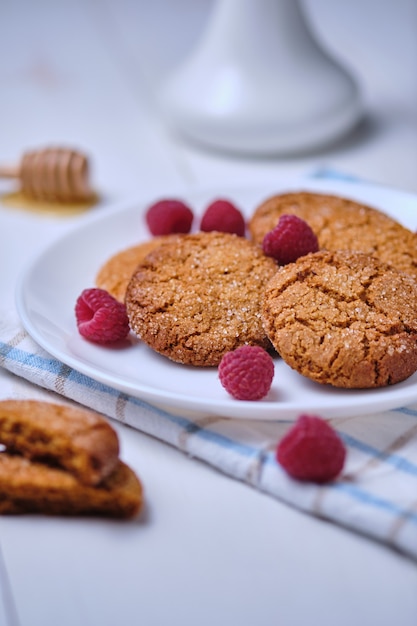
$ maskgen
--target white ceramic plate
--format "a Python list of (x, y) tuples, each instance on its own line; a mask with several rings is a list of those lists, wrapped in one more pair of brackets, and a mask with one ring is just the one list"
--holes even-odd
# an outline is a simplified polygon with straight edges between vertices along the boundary
[[(82, 289), (93, 286), (97, 269), (114, 253), (149, 237), (143, 216), (148, 203), (133, 201), (124, 206), (117, 206), (83, 220), (81, 225), (54, 243), (28, 266), (17, 288), (17, 306), (23, 324), (34, 340), (52, 355), (66, 364), (98, 381), (176, 413), (268, 420), (293, 420), (303, 411), (327, 417), (344, 417), (396, 408), (417, 400), (417, 374), (394, 386), (376, 390), (341, 390), (317, 384), (293, 372), (281, 359), (277, 360), (273, 385), (268, 397), (258, 402), (242, 402), (230, 398), (218, 381), (216, 369), (196, 368), (176, 364), (157, 354), (132, 336), (122, 348), (101, 347), (85, 341), (78, 333), (74, 315), (74, 304)], [(236, 202), (248, 216), (260, 201), (277, 192), (306, 189), (335, 193), (365, 202), (387, 212), (412, 229), (417, 230), (417, 196), (381, 187), (345, 182), (299, 181), (285, 186), (279, 183), (244, 189), (213, 189), (196, 191), (182, 196), (199, 216), (209, 202), (215, 198), (226, 197)]]

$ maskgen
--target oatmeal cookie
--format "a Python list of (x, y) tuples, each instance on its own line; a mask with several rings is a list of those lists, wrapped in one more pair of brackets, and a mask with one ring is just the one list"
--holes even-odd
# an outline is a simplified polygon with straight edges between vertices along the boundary
[(411, 277), (368, 255), (344, 251), (335, 252), (320, 251), (305, 256), (279, 269), (266, 288), (263, 310), (264, 327), (272, 343), (289, 366), (301, 374), (318, 382), (344, 388), (370, 388), (386, 386), (404, 380), (417, 370), (417, 282)]
[(330, 250), (349, 250), (370, 254), (398, 269), (417, 277), (417, 236), (392, 218), (380, 211), (359, 202), (335, 196), (302, 191), (277, 195), (263, 202), (255, 211), (248, 224), (250, 235), (255, 242), (261, 243), (265, 234), (274, 228), (282, 214), (294, 214), (307, 222), (318, 237), (320, 248)]
[(201, 366), (218, 366), (223, 354), (244, 344), (270, 347), (261, 321), (261, 299), (265, 285), (277, 270), (276, 262), (264, 255), (259, 246), (237, 235), (217, 232), (201, 232), (186, 235), (151, 252), (137, 269), (128, 286), (126, 294), (126, 306), (131, 328), (145, 342), (156, 351), (179, 363)]

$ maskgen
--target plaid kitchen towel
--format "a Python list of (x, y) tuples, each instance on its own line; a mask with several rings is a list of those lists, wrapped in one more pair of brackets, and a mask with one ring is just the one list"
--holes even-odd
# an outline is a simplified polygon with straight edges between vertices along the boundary
[(160, 439), (209, 464), (217, 469), (305, 512), (322, 517), (373, 538), (399, 550), (417, 560), (417, 404), (371, 415), (331, 420), (332, 424), (343, 440), (348, 450), (343, 474), (331, 484), (319, 485), (298, 482), (290, 478), (275, 460), (275, 447), (292, 422), (266, 422), (251, 420), (227, 419), (213, 416), (197, 419), (173, 414), (99, 383), (61, 363), (38, 346), (25, 331), (14, 313), (3, 312), (0, 324), (0, 364), (7, 370), (22, 378)]

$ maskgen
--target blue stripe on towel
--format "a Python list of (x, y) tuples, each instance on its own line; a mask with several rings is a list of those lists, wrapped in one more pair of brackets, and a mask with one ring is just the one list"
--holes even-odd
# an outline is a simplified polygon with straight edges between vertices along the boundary
[(417, 465), (394, 453), (388, 453), (380, 450), (364, 442), (344, 433), (338, 433), (347, 446), (361, 451), (374, 458), (393, 466), (396, 469), (414, 476), (417, 476)]
[(413, 511), (412, 509), (405, 509), (377, 496), (358, 488), (354, 485), (348, 483), (338, 482), (328, 484), (328, 487), (345, 493), (361, 503), (387, 512), (392, 514), (396, 517), (404, 518), (417, 525), (417, 511)]
[(27, 365), (35, 369), (49, 372), (53, 374), (58, 375), (62, 368), (62, 363), (52, 358), (46, 358), (26, 352), (12, 346), (12, 349), (10, 345), (0, 341), (0, 356), (2, 356), (4, 360), (10, 360), (25, 365)]
[(397, 412), (408, 416), (415, 417), (417, 418), (417, 410), (409, 407), (399, 407), (401, 408), (393, 409), (394, 412)]

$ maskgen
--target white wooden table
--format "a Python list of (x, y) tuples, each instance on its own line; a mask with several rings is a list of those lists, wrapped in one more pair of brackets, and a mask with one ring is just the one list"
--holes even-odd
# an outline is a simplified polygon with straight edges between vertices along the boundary
[[(191, 626), (277, 624), (301, 626), (313, 622), (323, 626), (417, 624), (417, 567), (413, 562), (361, 536), (300, 513), (233, 480), (140, 433), (118, 425), (124, 459), (139, 473), (146, 487), (148, 506), (146, 517), (137, 524), (25, 517), (0, 519), (0, 626), (178, 625)], [(26, 148), (55, 143), (83, 146), (93, 157), (95, 183), (108, 201), (193, 190), (199, 186), (249, 183), (302, 174), (324, 164), (368, 180), (417, 192), (417, 7), (414, 0), (400, 0), (396, 2), (305, 0), (306, 10), (325, 44), (356, 72), (363, 85), (368, 116), (352, 136), (323, 153), (288, 159), (236, 159), (190, 147), (168, 133), (155, 111), (154, 90), (197, 39), (207, 19), (211, 1), (127, 0), (4, 0), (0, 4), (0, 161), (15, 162)], [(26, 259), (74, 224), (77, 218), (45, 217), (0, 205), (0, 290), (2, 307), (13, 306), (15, 281)], [(42, 391), (0, 371), (0, 397), (45, 397)], [(3, 180), (0, 192), (6, 192), (11, 184)]]

